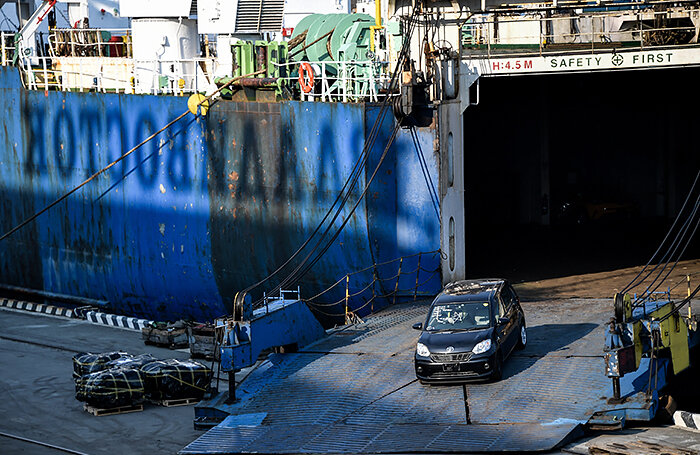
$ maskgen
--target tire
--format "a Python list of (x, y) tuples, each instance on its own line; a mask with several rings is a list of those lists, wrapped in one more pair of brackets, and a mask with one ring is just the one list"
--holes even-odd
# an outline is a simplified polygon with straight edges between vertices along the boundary
[(497, 382), (501, 380), (503, 376), (503, 361), (502, 354), (500, 351), (496, 354), (495, 359), (496, 363), (492, 372), (490, 379), (491, 382)]
[(516, 347), (519, 351), (525, 348), (527, 343), (527, 336), (526, 325), (523, 319), (522, 326), (521, 324), (519, 332), (518, 341)]

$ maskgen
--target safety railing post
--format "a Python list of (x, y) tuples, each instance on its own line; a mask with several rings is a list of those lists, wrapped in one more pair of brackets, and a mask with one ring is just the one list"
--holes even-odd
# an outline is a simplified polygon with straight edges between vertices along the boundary
[[(687, 295), (689, 299), (691, 295), (691, 287), (690, 276), (688, 273), (686, 277), (687, 283)], [(692, 317), (691, 303), (689, 300), (688, 305), (688, 314), (689, 324)]]
[(347, 324), (349, 323), (348, 319), (349, 307), (349, 274), (346, 274), (345, 287), (345, 323)]
[(416, 273), (416, 284), (414, 288), (414, 293), (413, 300), (415, 301), (417, 298), (417, 291), (419, 284), (419, 278), (421, 263), (421, 252), (419, 252), (418, 255), (418, 259)]
[(392, 304), (396, 304), (396, 296), (398, 292), (399, 284), (400, 279), (402, 270), (403, 257), (401, 257), (399, 261), (398, 273), (397, 274), (394, 292), (393, 295), (393, 299)]
[(79, 63), (79, 82), (78, 80), (79, 90), (81, 92), (83, 92), (83, 80), (82, 63), (82, 59), (78, 59)]
[(376, 264), (374, 264), (373, 269), (372, 293), (373, 294), (372, 298), (372, 302), (370, 308), (370, 310), (373, 314), (374, 303), (376, 295), (376, 292), (375, 285), (377, 282), (377, 275)]
[(343, 61), (342, 64), (342, 77), (341, 81), (343, 93), (343, 102), (347, 102), (348, 98), (347, 93), (347, 67), (345, 61)]
[(48, 93), (48, 73), (46, 63), (46, 57), (41, 57), (42, 59), (42, 64), (44, 83), (44, 91)]

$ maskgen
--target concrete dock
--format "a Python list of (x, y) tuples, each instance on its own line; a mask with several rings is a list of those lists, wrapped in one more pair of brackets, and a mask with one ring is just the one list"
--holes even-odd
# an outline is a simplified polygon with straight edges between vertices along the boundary
[[(248, 376), (238, 390), (241, 401), (232, 407), (234, 419), (205, 433), (193, 429), (194, 406), (166, 408), (148, 405), (141, 412), (101, 417), (89, 415), (74, 397), (71, 356), (80, 351), (102, 352), (120, 349), (134, 354), (149, 353), (162, 358), (188, 358), (190, 353), (144, 345), (138, 332), (91, 324), (78, 320), (0, 309), (0, 410), (5, 418), (0, 421), (0, 444), (3, 453), (54, 454), (62, 451), (34, 443), (41, 442), (78, 454), (124, 453), (145, 454), (262, 452), (267, 453), (295, 452), (300, 453), (443, 452), (538, 451), (542, 453), (581, 453), (594, 438), (582, 439), (577, 427), (604, 401), (611, 385), (603, 373), (601, 322), (610, 316), (610, 300), (580, 299), (523, 302), (529, 329), (529, 345), (506, 361), (503, 381), (493, 384), (469, 384), (467, 388), (471, 425), (466, 425), (463, 389), (458, 386), (423, 386), (414, 379), (412, 358), (418, 333), (410, 326), (424, 317), (428, 302), (395, 306), (366, 319), (364, 323), (337, 329), (330, 336), (297, 353), (271, 355)], [(669, 441), (700, 448), (700, 433), (669, 427), (627, 430), (609, 437)]]

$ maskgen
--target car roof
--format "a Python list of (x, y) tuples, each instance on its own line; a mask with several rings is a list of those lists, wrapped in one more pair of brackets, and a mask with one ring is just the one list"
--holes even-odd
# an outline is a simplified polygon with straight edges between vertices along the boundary
[(434, 303), (462, 301), (489, 301), (501, 288), (505, 284), (506, 280), (498, 278), (494, 279), (485, 279), (463, 280), (447, 284)]

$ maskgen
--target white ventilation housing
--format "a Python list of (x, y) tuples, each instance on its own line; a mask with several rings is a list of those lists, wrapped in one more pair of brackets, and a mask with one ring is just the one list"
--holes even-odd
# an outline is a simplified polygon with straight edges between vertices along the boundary
[(236, 15), (235, 27), (236, 33), (281, 32), (284, 10), (285, 0), (239, 0)]

